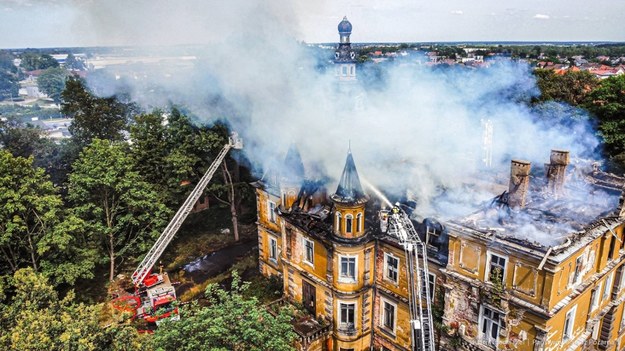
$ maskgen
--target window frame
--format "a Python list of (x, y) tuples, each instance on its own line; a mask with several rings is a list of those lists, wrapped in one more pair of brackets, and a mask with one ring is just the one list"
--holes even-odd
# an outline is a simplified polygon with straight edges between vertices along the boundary
[(356, 216), (356, 232), (358, 233), (362, 232), (363, 224), (362, 222), (363, 216), (362, 212), (359, 212)]
[(493, 265), (492, 257), (495, 256), (504, 260), (504, 266), (502, 270), (502, 279), (501, 284), (505, 287), (506, 285), (507, 269), (509, 262), (508, 256), (495, 253), (487, 250), (487, 258), (485, 274), (484, 281), (492, 283), (491, 277), (492, 263)]
[(593, 312), (599, 307), (600, 303), (600, 302), (599, 298), (600, 294), (603, 294), (603, 281), (600, 281), (598, 285), (595, 289), (591, 291), (590, 311)]
[(602, 294), (602, 300), (604, 300), (608, 299), (611, 292), (612, 292), (612, 288), (614, 275), (614, 270), (613, 272), (606, 276), (605, 283)]
[[(389, 252), (384, 252), (384, 269), (383, 278), (387, 281), (391, 282), (396, 285), (398, 284), (399, 280), (399, 272), (400, 258)], [(396, 264), (395, 271), (396, 278), (394, 279), (388, 275), (389, 271), (389, 267), (388, 260), (389, 258), (394, 259), (396, 260)]]
[[(563, 329), (562, 342), (566, 342), (572, 339), (574, 330), (577, 304), (575, 305), (566, 312), (564, 322)], [(567, 321), (570, 321), (569, 325), (567, 327)]]
[(336, 232), (339, 233), (341, 232), (342, 222), (342, 215), (338, 210), (335, 215), (336, 219)]
[(348, 234), (353, 234), (354, 224), (354, 216), (351, 214), (346, 214), (345, 217), (345, 233)]
[(267, 213), (269, 222), (273, 223), (277, 223), (277, 217), (275, 211), (275, 210), (277, 207), (276, 202), (273, 201), (268, 199), (267, 202)]
[[(436, 274), (429, 272), (428, 273), (428, 287), (430, 294), (430, 298), (433, 302), (434, 299), (434, 295), (436, 291)], [(432, 279), (430, 282), (430, 278), (432, 278)]]
[[(303, 262), (310, 265), (314, 267), (314, 241), (311, 240), (307, 238), (303, 238), (304, 243), (303, 248), (304, 248), (303, 257)], [(311, 251), (310, 252), (310, 261), (308, 256), (309, 252), (308, 250), (309, 248), (307, 244), (311, 243), (310, 247)]]
[[(357, 283), (358, 279), (358, 255), (339, 255), (339, 261), (338, 259), (339, 268), (339, 272), (338, 281), (344, 283)], [(343, 275), (343, 259), (354, 259), (354, 273), (353, 278), (347, 275)], [(349, 274), (349, 261), (347, 264), (347, 269)]]
[[(380, 320), (380, 327), (384, 330), (394, 335), (396, 334), (397, 320), (397, 304), (385, 298), (381, 297)], [(388, 320), (387, 319), (387, 313), (386, 305), (392, 307), (392, 317), (391, 326), (387, 325)]]
[[(278, 245), (277, 238), (274, 237), (270, 235), (268, 235), (269, 253), (268, 259), (273, 262), (277, 264), (278, 254)], [(275, 258), (274, 256), (273, 258), (274, 254), (273, 250), (275, 246)]]
[[(347, 301), (338, 300), (337, 302), (338, 306), (337, 311), (337, 319), (338, 323), (337, 328), (339, 331), (346, 332), (356, 331), (357, 311), (357, 303), (354, 301), (349, 302)], [(342, 319), (343, 315), (343, 305), (348, 306), (352, 306), (353, 315), (352, 313), (353, 320), (350, 326), (349, 321), (345, 322), (344, 323)], [(345, 315), (349, 318), (349, 313)]]
[(576, 258), (575, 262), (575, 266), (572, 279), (572, 285), (577, 285), (581, 283), (582, 277), (582, 271), (581, 271), (584, 259), (584, 255), (581, 255)]
[[(487, 345), (496, 349), (498, 348), (499, 335), (503, 327), (502, 318), (505, 314), (502, 312), (488, 305), (483, 304), (480, 306), (479, 319), (479, 326), (478, 333), (481, 341)], [(496, 321), (491, 318), (493, 317), (486, 317), (485, 310), (487, 309), (493, 314), (498, 314), (498, 320)], [(494, 323), (497, 327), (496, 337), (492, 341), (492, 327)], [(483, 333), (483, 329), (487, 326), (489, 328)]]

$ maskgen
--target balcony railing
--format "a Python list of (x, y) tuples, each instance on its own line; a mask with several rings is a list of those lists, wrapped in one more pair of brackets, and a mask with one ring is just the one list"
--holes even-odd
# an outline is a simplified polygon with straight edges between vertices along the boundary
[(283, 297), (268, 304), (267, 307), (270, 313), (274, 315), (278, 315), (280, 308), (290, 308), (294, 312), (294, 316), (291, 322), (293, 329), (298, 336), (297, 342), (304, 348), (314, 342), (320, 339), (324, 339), (332, 333), (332, 323), (324, 320), (320, 320), (316, 319), (305, 311), (299, 309)]

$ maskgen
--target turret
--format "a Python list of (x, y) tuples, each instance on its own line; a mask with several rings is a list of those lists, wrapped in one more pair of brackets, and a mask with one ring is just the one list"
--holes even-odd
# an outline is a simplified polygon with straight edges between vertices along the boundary
[(350, 42), (350, 37), (352, 29), (352, 25), (345, 16), (338, 26), (338, 30), (340, 38), (339, 44), (335, 52), (335, 58), (334, 62), (336, 66), (336, 75), (340, 81), (354, 81), (356, 78), (355, 52), (352, 50)]
[(365, 213), (365, 206), (369, 198), (363, 191), (351, 151), (348, 153), (344, 168), (336, 192), (330, 196), (335, 205), (333, 229), (335, 235), (346, 238), (356, 238), (364, 235), (365, 231), (364, 223)]

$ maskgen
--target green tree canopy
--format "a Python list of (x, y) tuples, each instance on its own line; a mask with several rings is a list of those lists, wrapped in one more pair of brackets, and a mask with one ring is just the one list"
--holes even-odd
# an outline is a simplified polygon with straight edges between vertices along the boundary
[(290, 323), (292, 316), (282, 309), (277, 316), (273, 315), (254, 298), (247, 298), (243, 295), (249, 287), (249, 283), (242, 283), (235, 273), (230, 291), (226, 291), (213, 284), (208, 286), (206, 290), (206, 297), (209, 303), (207, 307), (202, 307), (195, 303), (181, 308), (181, 319), (175, 322), (169, 321), (162, 323), (156, 331), (152, 340), (154, 349), (160, 351), (188, 351), (203, 350), (226, 351), (295, 351), (293, 344), (296, 336)]
[(568, 103), (575, 106), (582, 104), (586, 99), (588, 94), (596, 87), (599, 82), (597, 78), (592, 74), (586, 71), (567, 71), (563, 74), (557, 74), (554, 70), (538, 69), (533, 72), (537, 79), (537, 84), (541, 92), (538, 101), (545, 101), (554, 100)]
[(604, 139), (607, 150), (611, 156), (619, 156), (622, 164), (625, 164), (625, 157), (623, 157), (625, 152), (625, 75), (621, 75), (608, 78), (600, 82), (597, 88), (592, 91), (587, 98), (586, 107), (599, 119), (599, 128)]
[(44, 93), (48, 95), (55, 103), (60, 104), (61, 100), (61, 95), (65, 88), (65, 83), (68, 77), (69, 77), (69, 73), (63, 68), (59, 67), (52, 67), (45, 70), (37, 79), (37, 84), (40, 90)]
[(72, 202), (75, 213), (86, 222), (86, 228), (100, 245), (104, 258), (109, 264), (109, 280), (113, 280), (116, 269), (116, 262), (124, 258), (137, 258), (150, 248), (169, 219), (170, 211), (161, 202), (157, 193), (149, 183), (145, 182), (134, 169), (134, 164), (130, 158), (127, 144), (105, 140), (94, 139), (92, 143), (84, 149), (73, 165), (73, 172), (69, 178), (68, 199)]
[(0, 209), (0, 268), (3, 273), (13, 273), (24, 267), (30, 267), (51, 277), (58, 283), (72, 283), (79, 278), (93, 276), (94, 254), (82, 235), (82, 222), (77, 218), (64, 212), (62, 201), (55, 188), (42, 169), (33, 167), (33, 158), (15, 157), (5, 150), (0, 150), (0, 201), (3, 205)]
[(93, 95), (88, 89), (80, 78), (70, 77), (66, 82), (65, 89), (61, 95), (62, 103), (61, 110), (64, 114), (74, 119), (69, 129), (74, 141), (78, 144), (82, 146), (88, 145), (92, 139), (120, 140), (124, 139), (123, 133), (126, 129), (130, 116), (134, 111), (134, 106), (122, 103), (114, 97), (102, 98)]
[(71, 53), (69, 53), (65, 61), (64, 66), (66, 69), (71, 70), (83, 70), (86, 68), (84, 63), (83, 61), (78, 59)]
[(0, 286), (0, 349), (10, 351), (63, 351), (67, 350), (86, 351), (121, 351), (142, 349), (148, 351), (146, 337), (140, 335), (131, 325), (101, 325), (103, 305), (88, 305), (75, 303), (73, 291), (62, 299), (43, 275), (35, 273), (32, 269), (22, 269), (17, 271), (4, 287)]
[(41, 54), (34, 52), (26, 52), (21, 57), (21, 61), (20, 65), (23, 69), (27, 71), (38, 70), (44, 70), (48, 68), (55, 67), (59, 67), (59, 63), (51, 56), (47, 54)]

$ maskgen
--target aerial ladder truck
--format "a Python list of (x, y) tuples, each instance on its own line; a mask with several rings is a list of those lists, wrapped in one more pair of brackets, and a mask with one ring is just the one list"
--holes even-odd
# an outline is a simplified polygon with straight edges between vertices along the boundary
[(407, 214), (396, 204), (390, 211), (386, 210), (380, 211), (380, 221), (381, 231), (397, 239), (404, 250), (406, 259), (406, 272), (407, 270), (411, 334), (411, 351), (434, 351), (434, 336), (432, 315), (431, 310), (432, 298), (430, 294), (428, 280), (429, 275), (428, 270), (427, 245), (420, 238)]
[(179, 319), (177, 307), (172, 303), (176, 301), (175, 289), (166, 272), (152, 273), (153, 268), (191, 211), (227, 154), (232, 149), (242, 149), (242, 141), (236, 133), (232, 133), (228, 140), (203, 176), (169, 223), (132, 275), (131, 279), (135, 287), (135, 294), (120, 299), (131, 309), (135, 318), (141, 318), (149, 322), (157, 322), (163, 318)]

